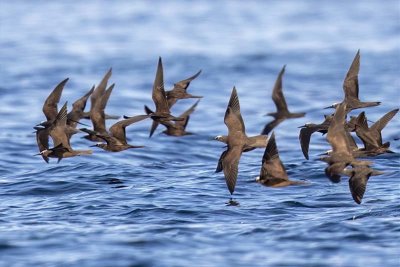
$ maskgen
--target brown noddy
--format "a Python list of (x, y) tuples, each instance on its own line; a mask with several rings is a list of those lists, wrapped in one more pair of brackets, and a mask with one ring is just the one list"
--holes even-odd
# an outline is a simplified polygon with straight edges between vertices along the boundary
[(268, 113), (267, 115), (271, 116), (275, 119), (269, 123), (265, 125), (264, 129), (262, 130), (262, 134), (266, 135), (273, 129), (282, 122), (287, 119), (304, 117), (305, 113), (291, 113), (288, 108), (285, 98), (282, 91), (282, 78), (285, 71), (286, 64), (280, 72), (275, 83), (274, 88), (272, 94), (272, 99), (275, 104), (277, 111), (272, 113)]

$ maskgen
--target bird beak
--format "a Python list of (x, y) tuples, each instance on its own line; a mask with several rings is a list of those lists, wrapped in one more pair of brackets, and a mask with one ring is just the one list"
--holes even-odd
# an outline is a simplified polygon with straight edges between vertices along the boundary
[(91, 147), (96, 147), (97, 145), (98, 144), (94, 145), (89, 146)]
[(42, 154), (40, 153), (36, 154), (32, 155), (34, 156), (38, 156)]
[(328, 109), (333, 108), (333, 105), (329, 106), (324, 108), (324, 109)]

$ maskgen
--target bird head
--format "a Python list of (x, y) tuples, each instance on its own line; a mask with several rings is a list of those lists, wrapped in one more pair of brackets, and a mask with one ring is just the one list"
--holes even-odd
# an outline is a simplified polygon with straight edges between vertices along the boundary
[(221, 141), (219, 142), (227, 143), (227, 136), (219, 135), (215, 137), (214, 136), (214, 140)]
[(96, 144), (89, 147), (96, 147), (103, 148), (104, 149), (107, 145), (108, 144), (100, 143), (96, 143)]
[(333, 108), (336, 109), (336, 107), (341, 103), (335, 103), (329, 106), (324, 108), (325, 109)]
[(46, 149), (44, 150), (39, 153), (34, 155), (35, 156), (40, 156), (38, 155), (47, 156), (53, 151)]

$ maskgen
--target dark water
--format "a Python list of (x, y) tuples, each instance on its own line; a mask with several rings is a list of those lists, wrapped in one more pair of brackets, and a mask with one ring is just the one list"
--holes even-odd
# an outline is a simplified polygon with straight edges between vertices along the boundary
[[(384, 175), (371, 178), (362, 205), (355, 204), (349, 192), (347, 178), (339, 184), (330, 184), (324, 174), (325, 163), (318, 161), (318, 155), (330, 147), (319, 134), (312, 137), (309, 162), (303, 158), (298, 141), (298, 127), (308, 121), (320, 122), (327, 106), (342, 99), (342, 80), (357, 50), (361, 48), (360, 97), (366, 101), (383, 101), (381, 106), (366, 110), (367, 117), (373, 121), (399, 105), (400, 68), (400, 9), (398, 1), (306, 1), (251, 1), (246, 3), (229, 1), (174, 2), (82, 1), (1, 1), (0, 32), (0, 119), (0, 266), (400, 266), (400, 180), (399, 160), (400, 142), (394, 140), (399, 134), (400, 120), (398, 115), (383, 132), (384, 141), (390, 141), (396, 154), (374, 158), (374, 169), (386, 171)], [(151, 91), (158, 56), (163, 56), (166, 87), (203, 69), (201, 76), (190, 85), (191, 93), (205, 96), (192, 116), (188, 127), (195, 135), (178, 138), (161, 135), (161, 126), (154, 138), (148, 139), (149, 120), (127, 127), (127, 134), (133, 144), (147, 147), (113, 154), (98, 150), (91, 157), (77, 157), (47, 164), (39, 157), (32, 157), (37, 151), (32, 126), (44, 119), (41, 109), (44, 100), (57, 83), (66, 77), (71, 77), (61, 100), (71, 103), (98, 81), (109, 67), (114, 67), (111, 82), (117, 83), (107, 109), (110, 114), (143, 114), (143, 103), (152, 106)], [(222, 174), (213, 173), (223, 146), (208, 139), (227, 132), (223, 117), (232, 87), (237, 86), (248, 134), (257, 134), (270, 119), (262, 115), (275, 109), (270, 96), (276, 76), (283, 64), (288, 64), (284, 80), (284, 89), (291, 111), (308, 112), (305, 118), (285, 122), (276, 129), (276, 137), (281, 156), (291, 178), (308, 180), (309, 186), (275, 189), (265, 188), (254, 182), (261, 165), (262, 149), (242, 155), (235, 198), (240, 206), (227, 206), (229, 195)], [(90, 144), (78, 135), (72, 138), (73, 147), (85, 150)], [(173, 114), (179, 114), (195, 102), (185, 99), (174, 107)]]

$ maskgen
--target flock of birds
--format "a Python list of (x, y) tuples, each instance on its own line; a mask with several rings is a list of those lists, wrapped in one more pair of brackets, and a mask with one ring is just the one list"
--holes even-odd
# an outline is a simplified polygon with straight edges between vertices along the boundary
[[(92, 150), (74, 150), (70, 143), (71, 136), (79, 132), (87, 132), (86, 139), (97, 143), (93, 146), (112, 152), (119, 152), (127, 149), (144, 147), (128, 144), (125, 129), (132, 124), (147, 119), (152, 119), (149, 138), (153, 135), (160, 123), (166, 128), (163, 133), (174, 136), (181, 136), (190, 134), (186, 129), (190, 116), (194, 111), (200, 100), (199, 99), (187, 110), (179, 116), (172, 115), (170, 109), (178, 100), (203, 97), (188, 94), (187, 89), (192, 81), (200, 75), (201, 70), (194, 75), (175, 84), (171, 90), (165, 92), (162, 61), (159, 57), (152, 93), (155, 108), (155, 112), (145, 105), (144, 109), (146, 114), (128, 117), (115, 123), (107, 131), (105, 119), (119, 119), (119, 116), (110, 115), (105, 113), (106, 106), (115, 85), (107, 86), (112, 73), (111, 68), (105, 75), (99, 84), (73, 103), (71, 112), (67, 113), (67, 101), (58, 112), (58, 105), (64, 87), (69, 78), (63, 80), (50, 94), (42, 107), (47, 120), (35, 126), (37, 142), (41, 156), (48, 163), (50, 158), (57, 158), (58, 162), (64, 158), (92, 154)], [(308, 123), (301, 127), (299, 138), (302, 151), (307, 161), (311, 135), (315, 132), (322, 133), (332, 147), (321, 160), (326, 162), (325, 174), (334, 183), (340, 182), (342, 175), (349, 176), (349, 188), (354, 201), (360, 204), (364, 195), (369, 177), (383, 173), (371, 168), (372, 162), (358, 159), (386, 153), (393, 153), (389, 148), (390, 142), (383, 143), (381, 131), (400, 109), (393, 109), (369, 127), (365, 112), (346, 120), (348, 112), (357, 109), (378, 106), (381, 102), (362, 102), (359, 98), (358, 76), (360, 64), (360, 51), (358, 51), (347, 73), (343, 86), (345, 100), (327, 107), (336, 109), (333, 114), (325, 115), (325, 120), (321, 124)], [(216, 172), (223, 172), (230, 195), (234, 193), (237, 179), (239, 162), (242, 153), (259, 148), (265, 148), (260, 174), (256, 181), (263, 185), (273, 187), (308, 184), (304, 181), (295, 181), (289, 180), (286, 170), (280, 159), (273, 129), (285, 120), (304, 117), (306, 113), (293, 113), (289, 111), (282, 89), (282, 81), (285, 70), (285, 65), (277, 77), (272, 94), (272, 99), (276, 106), (277, 112), (267, 113), (274, 119), (264, 127), (260, 135), (247, 137), (244, 122), (241, 116), (239, 98), (234, 86), (224, 117), (224, 122), (228, 129), (228, 134), (216, 136), (215, 139), (226, 144), (226, 148), (222, 153), (218, 161)], [(91, 120), (94, 129), (77, 128), (80, 120), (85, 118)], [(365, 147), (359, 148), (351, 134), (353, 131)], [(90, 112), (85, 112), (86, 103), (90, 96), (91, 102)], [(48, 146), (50, 137), (53, 142), (53, 147)]]

